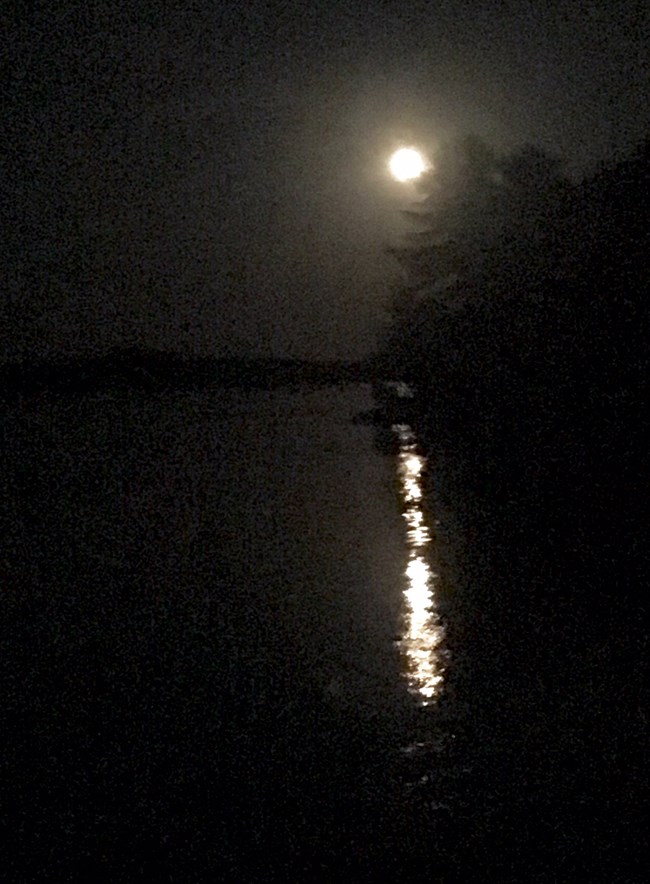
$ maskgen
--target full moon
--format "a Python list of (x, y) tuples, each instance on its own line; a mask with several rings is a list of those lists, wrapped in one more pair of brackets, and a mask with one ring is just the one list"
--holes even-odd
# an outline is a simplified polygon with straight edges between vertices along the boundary
[(413, 148), (403, 148), (396, 151), (391, 157), (389, 164), (390, 171), (394, 178), (402, 182), (410, 180), (418, 177), (426, 170), (426, 165), (423, 157), (420, 152)]

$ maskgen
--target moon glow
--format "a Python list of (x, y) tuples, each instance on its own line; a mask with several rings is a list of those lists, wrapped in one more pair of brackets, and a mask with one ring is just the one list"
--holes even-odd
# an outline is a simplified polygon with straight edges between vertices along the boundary
[(401, 148), (392, 155), (389, 162), (390, 171), (394, 178), (402, 182), (414, 179), (420, 176), (426, 170), (426, 165), (422, 154), (414, 148)]

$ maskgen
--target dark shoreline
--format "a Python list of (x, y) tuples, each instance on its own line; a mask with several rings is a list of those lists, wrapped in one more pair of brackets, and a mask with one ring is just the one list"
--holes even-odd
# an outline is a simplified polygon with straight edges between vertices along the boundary
[(276, 389), (280, 387), (296, 387), (304, 384), (319, 387), (371, 382), (377, 374), (372, 360), (338, 360), (326, 362), (278, 358), (236, 358), (190, 357), (178, 353), (149, 350), (119, 349), (98, 357), (19, 361), (0, 365), (0, 401), (13, 401), (43, 395), (81, 395), (99, 392), (138, 390), (147, 393), (196, 389), (218, 386), (242, 389)]

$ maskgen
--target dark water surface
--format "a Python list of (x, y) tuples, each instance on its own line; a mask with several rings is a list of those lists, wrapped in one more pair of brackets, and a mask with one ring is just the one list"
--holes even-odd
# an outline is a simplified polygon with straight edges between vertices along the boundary
[(407, 423), (373, 429), (357, 417), (374, 405), (369, 386), (157, 393), (44, 394), (5, 409), (3, 434), (3, 816), (8, 832), (0, 859), (10, 881), (132, 881), (276, 880), (533, 881), (644, 881), (638, 869), (643, 846), (647, 733), (643, 683), (647, 636), (631, 589), (643, 590), (641, 532), (624, 528), (626, 515), (597, 505), (599, 495), (565, 495), (559, 486), (525, 479), (536, 452), (504, 457), (505, 470), (421, 443)]
[(3, 661), (8, 686), (7, 821), (13, 834), (6, 859), (14, 880), (79, 880), (104, 871), (113, 880), (212, 880), (233, 875), (262, 880), (344, 872), (368, 878), (387, 862), (403, 869), (404, 839), (418, 839), (410, 792), (421, 777), (417, 757), (441, 749), (444, 738), (429, 714), (443, 689), (448, 660), (440, 611), (446, 596), (436, 562), (435, 525), (423, 502), (424, 459), (407, 425), (393, 428), (393, 454), (379, 453), (373, 429), (352, 419), (372, 405), (369, 387), (255, 391), (225, 390), (152, 396), (131, 392), (48, 398), (16, 405), (5, 415), (6, 521), (4, 568)]

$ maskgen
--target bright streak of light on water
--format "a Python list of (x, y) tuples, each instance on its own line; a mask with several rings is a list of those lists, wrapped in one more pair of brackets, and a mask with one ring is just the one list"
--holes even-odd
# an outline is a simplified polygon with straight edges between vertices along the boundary
[(407, 526), (406, 539), (408, 551), (408, 562), (405, 570), (404, 607), (404, 627), (403, 636), (399, 643), (404, 659), (406, 677), (410, 692), (416, 696), (422, 705), (431, 705), (441, 692), (444, 675), (443, 651), (444, 633), (436, 607), (436, 583), (438, 576), (431, 568), (425, 553), (432, 540), (422, 503), (423, 494), (422, 477), (426, 461), (417, 451), (414, 435), (408, 425), (395, 425), (393, 429), (399, 441), (398, 468), (404, 509), (403, 514)]

